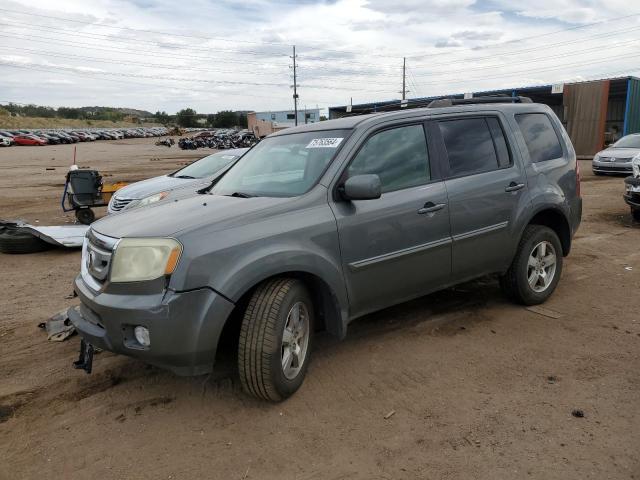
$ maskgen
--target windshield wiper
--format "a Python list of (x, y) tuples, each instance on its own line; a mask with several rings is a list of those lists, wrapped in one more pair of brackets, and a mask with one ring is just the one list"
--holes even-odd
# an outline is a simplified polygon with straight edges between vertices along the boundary
[(250, 198), (254, 196), (243, 192), (234, 192), (234, 193), (226, 195), (226, 196), (242, 198)]
[(195, 179), (196, 177), (188, 175), (178, 175), (174, 177), (176, 178), (187, 179)]

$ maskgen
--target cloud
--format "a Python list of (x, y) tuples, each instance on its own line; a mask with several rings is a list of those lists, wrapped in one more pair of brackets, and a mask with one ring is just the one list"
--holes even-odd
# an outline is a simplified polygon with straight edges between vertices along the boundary
[[(102, 104), (174, 112), (189, 105), (200, 112), (213, 112), (223, 109), (286, 109), (291, 107), (291, 45), (297, 45), (300, 102), (325, 106), (355, 102), (386, 100), (399, 96), (402, 58), (407, 57), (411, 95), (422, 96), (553, 82), (567, 78), (587, 78), (606, 69), (617, 72), (637, 68), (634, 57), (619, 58), (637, 52), (637, 45), (630, 43), (640, 30), (639, 16), (577, 29), (589, 23), (635, 13), (633, 2), (618, 0), (529, 0), (525, 3), (508, 0), (192, 0), (182, 7), (173, 0), (57, 0), (54, 7), (49, 0), (5, 0), (3, 8), (14, 11), (3, 13), (3, 35), (0, 47), (0, 89), (7, 101), (76, 106)], [(607, 63), (589, 63), (611, 58)], [(569, 61), (577, 66), (563, 68)]]

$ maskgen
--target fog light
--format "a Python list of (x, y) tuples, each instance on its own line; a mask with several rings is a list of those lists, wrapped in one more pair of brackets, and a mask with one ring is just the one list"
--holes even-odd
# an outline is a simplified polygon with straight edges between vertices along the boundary
[(147, 328), (142, 326), (136, 326), (134, 330), (134, 334), (136, 339), (139, 344), (145, 347), (150, 346), (150, 339), (149, 332)]

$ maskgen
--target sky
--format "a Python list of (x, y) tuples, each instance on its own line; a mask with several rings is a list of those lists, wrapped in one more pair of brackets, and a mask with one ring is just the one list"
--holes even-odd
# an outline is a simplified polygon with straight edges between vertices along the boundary
[(189, 106), (199, 113), (213, 113), (222, 110), (281, 110), (293, 108), (292, 45), (296, 45), (297, 80), (300, 108), (326, 108), (330, 106), (401, 98), (403, 57), (406, 57), (406, 89), (410, 98), (640, 74), (640, 6), (629, 0), (387, 0), (195, 0), (181, 2), (162, 0), (0, 0), (0, 102), (31, 103), (52, 106), (114, 106), (172, 113)]

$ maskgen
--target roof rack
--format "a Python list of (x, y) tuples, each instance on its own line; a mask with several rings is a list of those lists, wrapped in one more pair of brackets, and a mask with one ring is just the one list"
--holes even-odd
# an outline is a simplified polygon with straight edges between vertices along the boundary
[(479, 97), (474, 97), (466, 99), (457, 99), (449, 98), (433, 100), (426, 108), (434, 108), (449, 107), (458, 105), (481, 104), (504, 103), (532, 103), (531, 98), (522, 96), (483, 96)]

